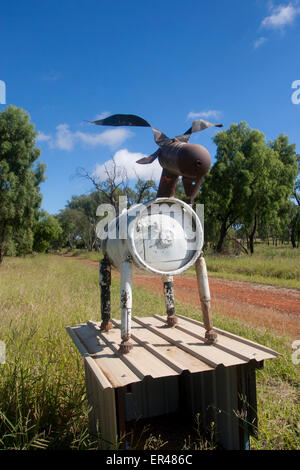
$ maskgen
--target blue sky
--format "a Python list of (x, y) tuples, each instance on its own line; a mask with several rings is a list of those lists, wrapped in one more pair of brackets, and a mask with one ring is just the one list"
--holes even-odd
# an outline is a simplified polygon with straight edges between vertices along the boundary
[[(130, 113), (139, 115), (171, 137), (188, 129), (193, 119), (202, 118), (214, 122), (222, 122), (226, 130), (233, 122), (247, 121), (249, 125), (265, 133), (267, 140), (274, 139), (282, 132), (288, 135), (300, 154), (300, 104), (292, 104), (292, 83), (300, 79), (300, 1), (236, 0), (159, 0), (113, 0), (64, 0), (13, 2), (3, 0), (0, 9), (0, 42), (1, 46), (0, 79), (6, 83), (6, 104), (0, 104), (0, 111), (10, 104), (22, 107), (30, 113), (31, 119), (39, 133), (37, 145), (42, 149), (41, 161), (47, 164), (46, 182), (42, 184), (43, 208), (52, 213), (57, 213), (72, 196), (88, 192), (92, 188), (87, 182), (75, 176), (78, 166), (103, 176), (103, 165), (113, 157), (120, 165), (125, 163), (129, 176), (134, 174), (136, 154), (148, 155), (156, 149), (151, 130), (142, 128), (103, 128), (84, 122), (105, 114)], [(191, 142), (204, 144), (214, 158), (216, 148), (211, 139), (219, 130), (212, 128), (193, 136)], [(156, 164), (139, 167), (145, 176), (159, 177), (160, 169)]]

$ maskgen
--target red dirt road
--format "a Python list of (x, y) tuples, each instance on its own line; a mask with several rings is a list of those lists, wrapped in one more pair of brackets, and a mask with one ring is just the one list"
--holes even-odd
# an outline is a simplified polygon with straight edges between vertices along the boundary
[[(277, 288), (270, 286), (266, 286), (249, 283), (210, 278), (209, 280), (211, 293), (212, 305), (212, 310), (224, 315), (242, 320), (246, 323), (274, 330), (281, 334), (285, 334), (295, 339), (300, 339), (300, 290), (293, 289)], [(194, 277), (182, 276), (174, 276), (175, 299), (186, 305), (199, 305), (199, 313), (200, 307), (196, 280)], [(134, 274), (133, 279), (134, 285), (141, 286), (159, 294), (163, 296), (162, 283), (158, 276), (154, 276), (145, 274)], [(98, 265), (97, 262), (84, 259), (79, 259), (89, 264)], [(112, 275), (119, 278), (119, 273), (114, 270)]]
[[(228, 281), (221, 279), (209, 278), (209, 282), (211, 293), (212, 310), (224, 315), (234, 318), (241, 319), (245, 322), (255, 326), (259, 326), (276, 330), (282, 334), (286, 334), (295, 339), (299, 339), (300, 335), (300, 291), (293, 289), (275, 288), (271, 286), (258, 285), (246, 282)], [(200, 308), (197, 286), (197, 282), (194, 277), (180, 276), (175, 276), (174, 281), (175, 298), (185, 305), (199, 305)], [(162, 286), (156, 277), (135, 275), (133, 284), (145, 287), (162, 295)]]

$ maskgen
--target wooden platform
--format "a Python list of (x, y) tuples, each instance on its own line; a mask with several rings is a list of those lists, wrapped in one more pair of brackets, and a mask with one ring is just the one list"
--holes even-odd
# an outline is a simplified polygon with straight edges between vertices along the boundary
[[(120, 334), (120, 320), (112, 320), (114, 328), (107, 333), (100, 332), (100, 322), (90, 322), (66, 328), (84, 359), (88, 400), (92, 408), (90, 415), (90, 427), (93, 432), (100, 430), (108, 443), (104, 448), (114, 448), (116, 442), (126, 431), (126, 423), (136, 419), (154, 417), (182, 411), (184, 416), (200, 412), (203, 424), (214, 421), (222, 447), (229, 449), (245, 449), (251, 433), (255, 433), (257, 425), (255, 369), (262, 367), (264, 360), (277, 357), (278, 353), (266, 347), (228, 332), (215, 328), (218, 335), (218, 342), (213, 345), (207, 345), (204, 340), (205, 330), (202, 323), (187, 317), (178, 316), (179, 321), (177, 325), (171, 328), (166, 325), (165, 317), (155, 316), (143, 318), (134, 317), (132, 321), (132, 337), (133, 349), (127, 355), (120, 355), (118, 351), (121, 339)], [(239, 413), (248, 417), (243, 421), (237, 417)]]

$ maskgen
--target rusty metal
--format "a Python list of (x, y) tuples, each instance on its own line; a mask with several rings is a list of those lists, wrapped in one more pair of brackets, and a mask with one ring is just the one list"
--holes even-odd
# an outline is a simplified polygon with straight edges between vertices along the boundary
[(179, 176), (175, 175), (169, 171), (164, 168), (163, 168), (157, 193), (157, 198), (166, 197), (173, 197), (175, 196), (176, 188), (179, 177)]
[(167, 322), (168, 326), (172, 327), (176, 325), (178, 322), (178, 320), (175, 314), (174, 290), (173, 283), (173, 276), (163, 276), (163, 286), (166, 309), (167, 317)]
[(195, 263), (198, 284), (198, 288), (201, 305), (202, 306), (203, 320), (205, 327), (206, 331), (205, 336), (207, 342), (211, 344), (217, 342), (217, 333), (213, 329), (212, 315), (211, 311), (210, 298), (210, 292), (208, 279), (206, 265), (204, 257), (202, 253)]
[(101, 312), (101, 316), (102, 322), (100, 327), (102, 331), (108, 331), (112, 328), (112, 324), (110, 320), (111, 316), (111, 297), (110, 293), (111, 279), (111, 266), (109, 261), (107, 257), (104, 257), (99, 263), (99, 278), (100, 290), (101, 294), (100, 296)]
[(167, 145), (161, 147), (158, 152), (158, 158), (161, 166), (177, 176), (183, 176), (195, 180), (203, 177), (209, 170), (211, 162), (211, 158), (209, 153), (206, 148), (197, 144), (185, 143), (175, 140), (175, 141)]
[(201, 131), (209, 127), (222, 127), (222, 124), (215, 124), (202, 120), (198, 120), (193, 122), (191, 127), (183, 134), (171, 139), (164, 134), (159, 130), (154, 128), (146, 121), (138, 116), (134, 115), (117, 114), (100, 120), (91, 122), (96, 125), (113, 126), (134, 126), (151, 127), (154, 134), (155, 141), (159, 147), (151, 156), (142, 158), (136, 163), (145, 164), (151, 164), (157, 157), (163, 169), (162, 175), (159, 186), (157, 197), (170, 197), (174, 196), (176, 186), (179, 176), (183, 177), (184, 190), (191, 203), (194, 201), (204, 176), (209, 170), (211, 162), (211, 158), (209, 153), (206, 148), (200, 145), (187, 143), (192, 133)]
[(99, 330), (100, 323), (91, 321), (87, 323), (67, 328), (68, 332), (76, 336), (100, 368), (106, 379), (103, 383), (104, 388), (122, 387), (132, 383), (140, 382), (147, 376), (154, 378), (176, 375), (180, 375), (183, 371), (188, 370), (191, 374), (214, 370), (220, 366), (227, 368), (252, 362), (259, 368), (262, 361), (277, 357), (278, 353), (267, 347), (220, 329), (215, 329), (218, 333), (218, 342), (208, 346), (205, 341), (205, 334), (206, 330), (203, 323), (188, 317), (177, 315), (181, 323), (173, 328), (163, 328), (166, 323), (166, 317), (156, 315), (152, 317), (132, 317), (131, 338), (133, 346), (137, 344), (141, 347), (133, 347), (131, 354), (124, 356), (118, 354), (118, 343), (122, 321), (112, 318), (113, 328), (108, 335)]
[[(179, 315), (180, 323), (173, 328), (165, 328), (166, 318), (155, 315), (154, 317), (139, 318), (133, 317), (131, 340), (133, 348), (129, 354), (120, 354), (117, 348), (121, 325), (120, 320), (112, 319), (114, 327), (108, 335), (100, 331), (100, 323), (93, 322), (66, 328), (84, 359), (87, 371), (87, 393), (91, 404), (90, 425), (94, 432), (99, 422), (102, 436), (109, 442), (115, 441), (116, 430), (120, 424), (118, 414), (120, 412), (118, 404), (122, 406), (122, 419), (126, 422), (171, 413), (181, 412), (194, 418), (196, 413), (200, 413), (201, 423), (205, 426), (215, 422), (215, 435), (218, 443), (225, 449), (244, 449), (248, 447), (249, 436), (257, 433), (257, 407), (255, 373), (261, 368), (263, 361), (278, 357), (278, 353), (267, 347), (225, 331), (218, 329), (218, 342), (208, 346), (205, 341), (206, 328), (202, 322)], [(125, 392), (120, 404), (115, 399), (116, 393), (119, 389)]]
[(133, 349), (133, 345), (129, 340), (127, 341), (123, 340), (120, 345), (119, 349), (119, 353), (122, 354), (127, 354)]

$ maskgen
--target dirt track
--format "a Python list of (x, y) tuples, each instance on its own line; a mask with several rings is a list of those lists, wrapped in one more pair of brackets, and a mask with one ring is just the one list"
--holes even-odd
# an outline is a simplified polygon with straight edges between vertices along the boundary
[[(294, 339), (299, 339), (300, 335), (300, 290), (293, 289), (277, 288), (249, 283), (209, 278), (212, 302), (212, 309), (224, 315), (235, 318), (240, 319), (249, 324), (269, 328), (290, 336)], [(188, 305), (199, 305), (199, 309), (200, 307), (196, 281), (195, 277), (181, 276), (175, 276), (174, 280), (175, 298), (182, 303)], [(162, 285), (157, 276), (134, 274), (133, 279), (134, 285), (141, 286), (162, 295)], [(97, 266), (97, 262), (84, 259), (79, 259), (83, 262)], [(113, 270), (113, 276), (119, 277), (119, 273)]]
[[(300, 291), (290, 289), (276, 288), (269, 286), (256, 285), (246, 282), (228, 281), (210, 278), (209, 280), (211, 293), (212, 305), (212, 309), (220, 313), (231, 317), (240, 319), (252, 325), (275, 329), (282, 334), (287, 334), (291, 336), (295, 339), (299, 339), (300, 335)], [(185, 304), (197, 305), (199, 302), (196, 279), (192, 277), (182, 276), (176, 276), (174, 279), (175, 299)], [(134, 284), (146, 287), (150, 290), (162, 294), (162, 287), (156, 277), (134, 276)]]

